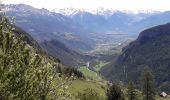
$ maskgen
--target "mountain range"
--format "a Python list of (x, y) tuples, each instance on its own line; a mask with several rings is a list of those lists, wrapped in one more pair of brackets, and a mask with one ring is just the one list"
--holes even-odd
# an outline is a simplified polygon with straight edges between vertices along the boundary
[[(16, 21), (17, 25), (29, 32), (35, 37), (38, 41), (49, 40), (52, 38), (56, 38), (55, 35), (64, 35), (69, 37), (70, 38), (64, 37), (68, 39), (63, 39), (63, 36), (60, 36), (65, 44), (70, 48), (75, 49), (79, 49), (83, 47), (81, 47), (77, 48), (65, 41), (71, 40), (74, 41), (77, 39), (81, 39), (79, 41), (77, 40), (76, 42), (81, 42), (82, 46), (88, 50), (94, 49), (92, 45), (94, 41), (94, 45), (100, 41), (95, 41), (93, 33), (101, 33), (103, 34), (101, 35), (110, 34), (127, 34), (131, 37), (134, 36), (136, 37), (140, 31), (144, 30), (143, 29), (151, 27), (155, 25), (163, 24), (169, 21), (168, 17), (170, 12), (144, 11), (139, 12), (137, 13), (133, 13), (129, 11), (120, 11), (111, 9), (107, 9), (101, 8), (96, 10), (95, 13), (86, 11), (84, 10), (77, 10), (73, 8), (68, 9), (60, 9), (55, 12), (49, 11), (48, 10), (43, 8), (41, 9), (34, 8), (28, 5), (23, 4), (20, 4), (16, 5), (6, 5), (6, 6), (9, 10), (8, 9), (7, 15), (12, 16), (16, 16)], [(70, 12), (68, 11), (72, 11), (70, 16), (65, 16), (64, 12), (65, 13)], [(105, 14), (105, 12), (110, 12), (109, 14)], [(102, 14), (99, 14), (96, 12), (100, 12)], [(157, 20), (159, 19), (164, 19), (162, 20)], [(35, 23), (37, 24), (32, 24)], [(45, 27), (48, 26), (50, 27)]]
[[(61, 12), (65, 12), (65, 10), (57, 13), (43, 8), (39, 9), (24, 4), (20, 4), (16, 5), (13, 4), (4, 6), (9, 9), (6, 14), (11, 17), (14, 16), (16, 17), (16, 24), (30, 34), (49, 54), (54, 55), (63, 59), (63, 62), (65, 62), (63, 57), (67, 57), (67, 62), (79, 62), (81, 58), (84, 63), (85, 63), (87, 59), (81, 56), (88, 55), (95, 56), (95, 51), (99, 52), (102, 51), (109, 52), (121, 44), (127, 41), (131, 41), (137, 37), (139, 32), (147, 28), (151, 27), (155, 25), (163, 24), (169, 22), (170, 12), (165, 12), (145, 11), (138, 13), (133, 13), (129, 11), (123, 11), (104, 9), (102, 8), (94, 12), (90, 12), (82, 10), (75, 10), (74, 8), (70, 9), (75, 13), (69, 13), (72, 15), (66, 15)], [(76, 59), (72, 60), (72, 55)], [(66, 49), (67, 53), (62, 52)], [(93, 54), (90, 53), (94, 50)], [(76, 64), (70, 65), (75, 66)]]
[[(49, 40), (58, 38), (59, 39), (63, 42), (70, 48), (75, 49), (79, 49), (84, 48), (88, 49), (92, 48), (89, 45), (89, 44), (90, 40), (85, 37), (85, 31), (80, 29), (83, 29), (78, 25), (77, 25), (70, 19), (65, 16), (51, 12), (45, 9), (37, 9), (30, 6), (28, 5), (20, 4), (18, 5), (8, 5), (7, 8), (9, 9), (7, 13), (8, 16), (15, 16), (16, 18), (16, 24), (31, 34), (38, 42), (42, 42), (45, 40)], [(77, 48), (78, 44), (81, 48)], [(86, 41), (84, 40), (87, 39)], [(89, 42), (87, 42), (88, 40)], [(92, 44), (91, 42), (90, 44)]]
[[(115, 12), (120, 11), (120, 10), (108, 8), (107, 9), (103, 7), (100, 7), (97, 9), (89, 11), (84, 9), (78, 9), (71, 7), (67, 7), (69, 8), (61, 8), (63, 9), (59, 8), (61, 9), (57, 8), (52, 10), (52, 12), (59, 13), (66, 16), (71, 16), (77, 14), (75, 13), (83, 12), (87, 12), (91, 13), (95, 15), (99, 15), (107, 17), (113, 15)], [(155, 13), (160, 11), (157, 11), (149, 9), (150, 10), (140, 10), (136, 11), (128, 10), (121, 10), (121, 12), (126, 13), (136, 14), (139, 13)]]

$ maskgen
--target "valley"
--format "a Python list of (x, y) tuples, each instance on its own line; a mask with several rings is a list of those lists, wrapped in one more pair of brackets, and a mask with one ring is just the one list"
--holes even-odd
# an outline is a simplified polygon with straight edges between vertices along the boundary
[[(17, 25), (25, 30), (38, 41), (42, 48), (43, 48), (51, 55), (58, 57), (65, 64), (69, 66), (78, 67), (82, 66), (82, 65), (91, 60), (97, 58), (97, 55), (110, 55), (120, 53), (122, 47), (129, 42), (135, 39), (135, 35), (130, 35), (124, 32), (115, 31), (111, 31), (115, 29), (110, 29), (110, 32), (106, 32), (105, 29), (100, 31), (102, 32), (92, 30), (87, 27), (87, 23), (91, 23), (87, 18), (87, 22), (81, 22), (75, 17), (79, 17), (82, 13), (85, 19), (81, 19), (86, 21), (86, 14), (91, 16), (93, 18), (97, 17), (98, 19), (98, 15), (94, 15), (86, 12), (77, 13), (73, 16), (71, 18), (58, 13), (51, 12), (47, 10), (43, 9), (39, 9), (31, 7), (31, 6), (21, 4), (19, 5), (7, 5), (8, 10), (7, 15), (16, 17), (16, 23)], [(92, 25), (93, 29), (94, 27), (98, 28), (100, 27), (99, 23), (95, 23), (98, 21), (93, 21)], [(104, 17), (100, 16), (99, 18), (105, 19), (104, 18)], [(47, 25), (51, 26), (47, 28), (46, 25)], [(107, 21), (104, 23), (109, 24)], [(110, 28), (113, 25), (109, 25)], [(92, 55), (92, 57), (88, 56)], [(37, 24), (32, 24), (35, 23)], [(71, 58), (73, 57), (74, 59)]]
[[(169, 51), (170, 49), (170, 11), (160, 12), (162, 11), (146, 11), (135, 13), (130, 11), (107, 9), (103, 9), (101, 8), (92, 12), (84, 10), (77, 10), (73, 8), (49, 10), (44, 8), (40, 9), (24, 4), (4, 4), (3, 6), (8, 10), (0, 16), (1, 20), (0, 37), (0, 61), (4, 64), (0, 64), (1, 72), (4, 71), (3, 77), (6, 83), (0, 80), (0, 89), (4, 90), (0, 92), (0, 100), (5, 97), (10, 98), (20, 98), (20, 93), (23, 88), (26, 91), (23, 97), (27, 97), (32, 90), (37, 98), (45, 96), (49, 100), (93, 100), (91, 99), (83, 99), (82, 97), (88, 98), (92, 96), (96, 100), (113, 100), (108, 98), (114, 91), (119, 92), (121, 98), (125, 98), (119, 100), (129, 100), (129, 93), (135, 92), (139, 99), (145, 98), (145, 94), (143, 94), (147, 80), (152, 93), (151, 95), (158, 100), (168, 100), (169, 98), (163, 98), (158, 95), (162, 92), (170, 93), (170, 73), (169, 75), (170, 69), (169, 65), (170, 55)], [(19, 84), (18, 88), (12, 85), (10, 86), (16, 88), (17, 92), (7, 89), (11, 82), (7, 80), (8, 74), (12, 83)], [(16, 75), (20, 75), (19, 78), (24, 83), (20, 85), (17, 80), (12, 80)], [(26, 86), (30, 84), (34, 88), (34, 84), (38, 84), (35, 89), (29, 88), (28, 91)], [(14, 68), (9, 70), (5, 70), (4, 65), (13, 66)], [(36, 95), (39, 93), (36, 89), (40, 89), (43, 95), (43, 96)], [(15, 59), (17, 54), (19, 56), (19, 60)], [(7, 95), (6, 91), (11, 91)], [(13, 16), (15, 20), (13, 24)], [(8, 59), (10, 63), (6, 63)], [(30, 98), (34, 98), (34, 96), (30, 96)], [(48, 90), (49, 93), (45, 94)], [(2, 95), (3, 92), (6, 95)]]

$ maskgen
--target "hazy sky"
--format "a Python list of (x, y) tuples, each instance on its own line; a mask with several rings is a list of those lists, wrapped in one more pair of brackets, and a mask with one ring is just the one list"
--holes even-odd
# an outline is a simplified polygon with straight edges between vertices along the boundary
[(147, 10), (149, 9), (163, 11), (170, 10), (170, 0), (0, 0), (2, 3), (15, 4), (22, 3), (26, 4), (39, 8), (46, 8), (50, 10), (57, 8), (62, 8), (73, 7), (79, 9), (93, 10), (99, 8), (99, 7), (110, 8), (121, 10), (134, 10), (132, 11), (141, 10)]

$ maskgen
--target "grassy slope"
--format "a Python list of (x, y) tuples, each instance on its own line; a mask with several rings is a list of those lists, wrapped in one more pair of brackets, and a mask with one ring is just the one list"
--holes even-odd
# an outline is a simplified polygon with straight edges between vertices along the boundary
[[(106, 94), (107, 86), (103, 84), (106, 84), (99, 81), (101, 80), (87, 80), (89, 79), (85, 80), (78, 79), (74, 80), (70, 86), (69, 91), (75, 96), (78, 94), (76, 93), (83, 92), (83, 90), (87, 89), (88, 88), (95, 90), (96, 92), (100, 94), (100, 96), (101, 100), (106, 100)], [(84, 66), (85, 67), (80, 67), (82, 68), (78, 69), (85, 73), (86, 76), (92, 76), (92, 78), (98, 77), (100, 76), (93, 76), (97, 74), (96, 73), (90, 70), (89, 70)], [(126, 100), (127, 100), (127, 91), (126, 87), (122, 87), (122, 92), (123, 90)], [(158, 96), (157, 95), (156, 100), (170, 100), (170, 98), (162, 98)], [(138, 91), (137, 95), (138, 93), (138, 98), (141, 100), (142, 100), (142, 96), (141, 92), (137, 90)]]
[(156, 96), (156, 100), (170, 100), (170, 98), (163, 98), (158, 96), (157, 98)]
[(100, 62), (99, 64), (95, 66), (95, 70), (98, 72), (99, 72), (101, 68), (107, 64), (109, 63), (104, 62)]
[[(88, 88), (92, 89), (99, 93), (100, 95), (101, 100), (106, 100), (106, 86), (107, 88), (106, 83), (106, 81), (102, 80), (102, 79), (98, 73), (88, 69), (86, 66), (83, 66), (78, 69), (78, 70), (82, 72), (85, 76), (88, 79), (84, 80), (77, 79), (73, 81), (69, 89), (70, 92), (74, 94), (72, 95), (75, 95), (76, 96), (78, 92), (84, 92), (82, 91)], [(95, 66), (96, 71), (101, 70), (99, 69), (105, 65), (105, 63), (100, 62), (102, 63), (99, 63), (99, 64)], [(90, 80), (91, 79), (93, 80)]]
[(99, 80), (101, 79), (96, 72), (90, 70), (85, 66), (83, 66), (79, 68), (79, 72), (80, 70), (85, 76), (96, 80), (96, 79)]
[(69, 90), (72, 94), (76, 96), (78, 92), (81, 92), (86, 89), (89, 88), (93, 89), (100, 94), (100, 98), (102, 98), (102, 100), (105, 100), (106, 97), (105, 92), (106, 91), (105, 88), (102, 88), (106, 86), (103, 86), (97, 82), (93, 81), (82, 80), (76, 79), (78, 80), (74, 80), (71, 85), (69, 89)]
[(95, 72), (89, 69), (85, 66), (80, 67), (79, 70), (80, 71), (86, 76), (86, 77), (91, 78), (95, 80), (101, 80), (102, 79), (98, 73), (96, 72), (99, 72), (101, 68), (107, 64), (108, 63), (100, 62), (100, 63), (94, 66), (94, 69), (97, 71)]
[[(107, 88), (106, 83), (106, 81), (102, 80), (102, 79), (98, 73), (88, 69), (86, 66), (83, 66), (79, 68), (79, 72), (80, 71), (88, 78), (85, 80), (80, 80), (78, 79), (73, 81), (69, 89), (71, 92), (72, 93), (75, 95), (77, 95), (78, 92), (81, 92), (86, 89), (89, 88), (93, 89), (100, 94), (100, 96), (101, 100), (106, 100), (106, 86)], [(94, 67), (97, 70), (95, 71), (99, 71), (101, 67), (102, 68), (105, 64), (106, 63), (101, 63), (103, 62), (100, 63)], [(91, 80), (87, 79), (89, 78), (93, 80)]]

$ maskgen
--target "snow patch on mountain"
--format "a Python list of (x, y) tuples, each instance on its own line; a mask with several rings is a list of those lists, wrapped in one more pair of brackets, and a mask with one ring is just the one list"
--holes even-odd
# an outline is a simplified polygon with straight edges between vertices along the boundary
[(151, 9), (147, 10), (140, 10), (136, 11), (128, 10), (120, 10), (122, 11), (115, 9), (110, 9), (112, 8), (108, 9), (101, 7), (95, 10), (89, 11), (88, 11), (84, 9), (76, 9), (72, 7), (70, 8), (56, 9), (52, 10), (52, 12), (59, 13), (66, 16), (72, 16), (76, 14), (82, 12), (80, 13), (84, 12), (88, 12), (91, 13), (95, 15), (108, 16), (110, 16), (117, 12), (121, 12), (129, 14), (137, 14), (142, 13), (149, 14), (155, 13), (159, 12)]
[(79, 12), (79, 10), (71, 7), (72, 8), (65, 8), (61, 9), (55, 8), (57, 9), (52, 10), (52, 12), (59, 13), (66, 16), (70, 16), (75, 14)]

